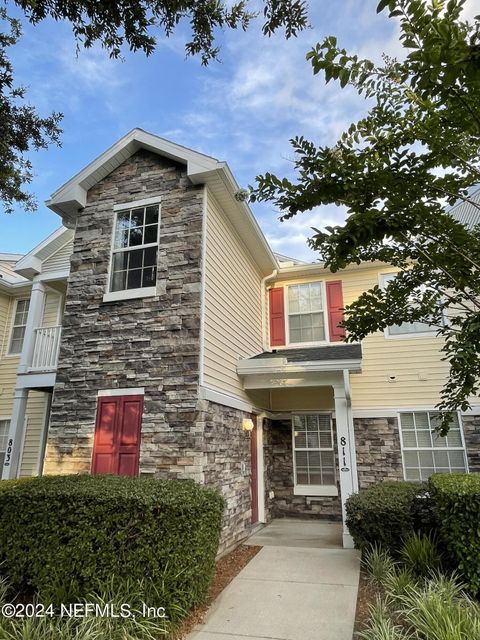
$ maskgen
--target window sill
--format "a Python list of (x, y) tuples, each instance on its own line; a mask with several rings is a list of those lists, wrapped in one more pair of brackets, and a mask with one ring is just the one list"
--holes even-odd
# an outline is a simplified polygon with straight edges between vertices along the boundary
[(103, 298), (103, 302), (109, 302), (126, 300), (143, 298), (148, 297), (152, 297), (157, 295), (157, 291), (156, 287), (144, 287), (146, 288), (132, 289), (121, 291), (111, 292), (104, 294)]
[(314, 485), (311, 486), (307, 485), (294, 485), (294, 495), (315, 496), (338, 496), (338, 489), (336, 485), (322, 485), (324, 486)]

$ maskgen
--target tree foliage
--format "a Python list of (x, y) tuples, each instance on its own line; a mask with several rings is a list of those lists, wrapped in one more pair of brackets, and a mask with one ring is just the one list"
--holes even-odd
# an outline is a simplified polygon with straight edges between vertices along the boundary
[[(77, 45), (88, 48), (99, 43), (111, 57), (120, 57), (124, 48), (150, 55), (156, 49), (158, 33), (170, 37), (183, 21), (189, 22), (190, 36), (185, 45), (186, 55), (198, 55), (204, 65), (218, 58), (219, 48), (216, 43), (217, 31), (225, 28), (246, 30), (257, 14), (250, 8), (253, 0), (240, 0), (232, 3), (227, 0), (151, 0), (104, 2), (93, 0), (11, 0), (10, 4), (21, 10), (30, 23), (36, 24), (48, 18), (70, 22)], [(15, 86), (13, 68), (7, 54), (8, 48), (18, 42), (21, 34), (20, 20), (8, 17), (4, 0), (4, 6), (0, 8), (0, 20), (5, 26), (0, 27), (0, 198), (6, 211), (11, 212), (16, 202), (28, 209), (35, 209), (35, 198), (25, 190), (25, 185), (33, 180), (32, 165), (27, 153), (33, 149), (45, 148), (52, 143), (59, 144), (61, 131), (59, 125), (62, 116), (58, 112), (42, 119), (33, 106), (27, 103), (25, 88)], [(269, 36), (280, 28), (284, 28), (286, 39), (294, 36), (308, 25), (307, 6), (305, 0), (264, 0), (262, 34)]]
[(347, 206), (347, 219), (343, 225), (315, 231), (309, 245), (319, 251), (326, 265), (334, 272), (353, 263), (382, 261), (403, 270), (385, 289), (375, 286), (347, 308), (345, 324), (349, 341), (361, 340), (371, 333), (405, 322), (422, 321), (434, 326), (444, 339), (443, 351), (451, 372), (442, 392), (439, 408), (444, 414), (442, 433), (448, 430), (448, 412), (468, 409), (470, 396), (479, 392), (480, 366), (480, 226), (470, 231), (445, 211), (458, 200), (467, 202), (476, 209), (480, 220), (480, 206), (469, 197), (470, 188), (480, 182), (480, 15), (471, 24), (461, 18), (465, 0), (381, 0), (377, 11), (388, 10), (390, 18), (399, 21), (405, 59), (397, 60), (384, 56), (381, 66), (339, 48), (335, 37), (328, 37), (307, 54), (315, 75), (322, 72), (326, 81), (335, 80), (342, 87), (349, 85), (372, 103), (366, 116), (351, 125), (334, 146), (318, 146), (301, 136), (291, 140), (295, 155), (296, 180), (282, 178), (268, 173), (258, 176), (252, 199), (275, 201), (285, 219), (328, 203)]
[(11, 212), (15, 201), (28, 210), (35, 208), (35, 198), (24, 190), (24, 185), (32, 180), (32, 165), (26, 154), (31, 148), (36, 149), (44, 148), (50, 143), (58, 143), (60, 134), (59, 123), (61, 116), (58, 112), (44, 118), (40, 117), (32, 106), (25, 103), (25, 88), (14, 86), (13, 69), (7, 54), (8, 48), (16, 43), (20, 36), (20, 25), (18, 21), (8, 17), (4, 8), (0, 7), (0, 20), (4, 21), (6, 28), (4, 32), (0, 32), (0, 198), (6, 212)]

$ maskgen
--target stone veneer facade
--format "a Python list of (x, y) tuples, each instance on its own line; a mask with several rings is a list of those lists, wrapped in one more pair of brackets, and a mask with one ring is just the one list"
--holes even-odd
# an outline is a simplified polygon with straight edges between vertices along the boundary
[(373, 484), (385, 480), (403, 480), (403, 471), (400, 439), (397, 419), (392, 417), (379, 418), (354, 418), (354, 426), (359, 490), (364, 489)]
[(200, 399), (198, 403), (197, 426), (204, 431), (203, 447), (204, 453), (204, 481), (206, 485), (216, 488), (224, 496), (226, 505), (224, 513), (222, 538), (220, 548), (220, 552), (238, 543), (249, 534), (251, 525), (251, 471), (250, 434), (242, 429), (243, 418), (250, 418), (251, 414), (235, 409)]
[[(140, 475), (168, 478), (190, 478), (220, 489), (226, 500), (222, 549), (234, 543), (247, 535), (250, 519), (249, 466), (249, 438), (241, 429), (244, 413), (198, 399), (199, 372), (203, 203), (203, 188), (191, 185), (183, 167), (147, 151), (139, 151), (90, 190), (86, 208), (78, 215), (63, 324), (61, 348), (52, 408), (45, 466), (45, 473), (86, 473), (90, 471), (98, 390), (145, 387), (140, 450)], [(115, 302), (102, 302), (107, 285), (115, 204), (158, 196), (161, 201), (160, 232), (157, 279), (158, 296)]]

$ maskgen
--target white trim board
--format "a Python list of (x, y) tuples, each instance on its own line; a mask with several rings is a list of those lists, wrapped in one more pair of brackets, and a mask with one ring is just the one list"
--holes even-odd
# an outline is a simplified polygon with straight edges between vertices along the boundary
[(127, 388), (111, 389), (97, 390), (97, 397), (121, 396), (128, 395), (144, 395), (145, 391), (143, 386), (142, 388)]
[(200, 325), (199, 348), (199, 386), (203, 386), (204, 381), (205, 361), (205, 341), (206, 291), (206, 274), (207, 262), (206, 258), (207, 248), (208, 216), (208, 190), (206, 186), (203, 186), (202, 211), (202, 236), (201, 249), (202, 253), (201, 258), (201, 277), (200, 300)]
[(161, 199), (161, 195), (156, 196), (139, 200), (134, 200), (134, 201), (116, 204), (112, 207), (115, 212), (122, 211), (126, 209), (132, 209), (138, 207), (143, 207), (155, 204), (160, 204)]
[[(357, 409), (353, 409), (352, 412), (354, 418), (366, 418), (397, 417), (399, 412), (412, 412), (426, 411), (433, 412), (437, 410), (433, 405), (417, 405), (415, 406), (398, 406), (394, 408), (389, 407), (387, 408)], [(464, 412), (460, 411), (460, 415), (480, 415), (480, 406), (473, 406), (471, 409)]]
[(249, 413), (253, 413), (257, 414), (260, 413), (260, 409), (256, 408), (251, 404), (239, 398), (230, 395), (224, 392), (219, 391), (209, 387), (203, 386), (199, 386), (199, 391), (198, 393), (199, 399), (208, 400), (215, 403), (237, 409)]

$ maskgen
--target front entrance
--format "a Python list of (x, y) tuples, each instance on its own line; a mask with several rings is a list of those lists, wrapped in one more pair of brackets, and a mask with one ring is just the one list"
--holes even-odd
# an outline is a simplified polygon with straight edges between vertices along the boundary
[(256, 524), (259, 518), (258, 507), (258, 460), (257, 437), (257, 418), (255, 415), (251, 417), (254, 424), (254, 428), (250, 433), (251, 466), (251, 523)]
[(126, 396), (112, 396), (98, 398), (96, 423), (91, 472), (95, 474), (108, 474), (130, 476), (138, 476), (141, 422), (143, 410), (143, 395), (128, 395)]

